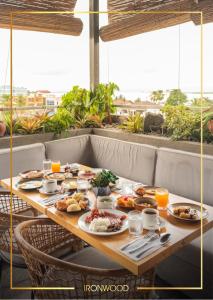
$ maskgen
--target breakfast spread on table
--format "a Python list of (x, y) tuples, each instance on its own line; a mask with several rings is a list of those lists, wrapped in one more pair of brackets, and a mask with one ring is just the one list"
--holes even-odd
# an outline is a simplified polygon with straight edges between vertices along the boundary
[[(63, 166), (59, 171), (51, 172), (50, 170), (43, 175), (43, 171), (35, 170), (27, 171), (20, 174), (20, 177), (27, 179), (16, 183), (17, 187), (24, 190), (30, 194), (31, 190), (38, 190), (40, 194), (46, 195), (46, 199), (42, 199), (47, 209), (52, 209), (52, 212), (61, 216), (65, 213), (70, 213), (70, 219), (74, 220), (74, 226), (89, 234), (104, 237), (117, 234), (122, 237), (120, 234), (129, 229), (129, 235), (135, 237), (135, 243), (128, 242), (123, 246), (124, 250), (120, 250), (123, 254), (136, 261), (166, 244), (168, 239), (162, 242), (160, 236), (165, 232), (170, 235), (167, 231), (167, 221), (173, 220), (161, 216), (159, 211), (163, 208), (171, 218), (178, 221), (192, 224), (198, 222), (203, 218), (208, 216), (207, 210), (202, 210), (198, 204), (181, 202), (169, 204), (169, 192), (162, 187), (146, 186), (138, 183), (133, 185), (129, 180), (117, 177), (110, 170), (103, 170), (99, 172), (95, 169), (84, 168), (83, 166), (73, 164), (72, 166), (67, 164), (65, 168)], [(155, 239), (149, 234), (155, 234), (158, 238)], [(44, 177), (40, 181), (34, 179)], [(117, 188), (112, 192), (112, 186)], [(121, 188), (118, 188), (118, 180)], [(94, 194), (90, 199), (91, 193)], [(129, 188), (128, 192), (125, 187)]]
[[(20, 174), (21, 178), (29, 179), (27, 181), (18, 183), (16, 187), (28, 191), (39, 189), (40, 194), (53, 195), (58, 193), (62, 194), (68, 192), (68, 194), (63, 198), (54, 202), (47, 202), (54, 204), (57, 210), (65, 212), (80, 212), (89, 210), (89, 199), (85, 196), (90, 188), (95, 186), (97, 191), (100, 186), (104, 191), (106, 179), (109, 187), (109, 182), (114, 182), (119, 179), (119, 178), (110, 171), (104, 170), (97, 174), (94, 170), (87, 168), (82, 168), (77, 164), (67, 164), (65, 168), (65, 172), (58, 172), (46, 173), (44, 181), (32, 180), (43, 176), (43, 171), (37, 170), (32, 170), (24, 172)], [(120, 230), (122, 226), (122, 222), (126, 215), (117, 215), (117, 213), (110, 213), (109, 210), (113, 211), (113, 208), (142, 211), (145, 209), (159, 209), (160, 204), (156, 194), (159, 188), (152, 186), (145, 186), (141, 184), (137, 184), (132, 188), (132, 192), (128, 195), (116, 193), (118, 194), (116, 201), (111, 195), (96, 195), (96, 203), (93, 207), (97, 209), (92, 210), (90, 214), (86, 216), (85, 223), (89, 225), (90, 232), (115, 232)], [(200, 210), (194, 206), (178, 204), (176, 203), (173, 207), (171, 204), (168, 208), (170, 215), (181, 220), (199, 221), (201, 218)], [(81, 185), (85, 182), (79, 182), (84, 180), (87, 184), (87, 188), (83, 189)], [(73, 178), (72, 171), (78, 173), (77, 178)], [(74, 194), (69, 195), (74, 192)]]

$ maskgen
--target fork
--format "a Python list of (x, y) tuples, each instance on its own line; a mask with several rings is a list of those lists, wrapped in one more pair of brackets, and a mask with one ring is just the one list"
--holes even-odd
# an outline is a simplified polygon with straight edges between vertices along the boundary
[(120, 250), (122, 251), (126, 250), (129, 246), (132, 246), (135, 242), (137, 246), (137, 242), (138, 242), (142, 239), (147, 239), (151, 237), (153, 234), (154, 236), (154, 232), (151, 231), (149, 232), (145, 235), (143, 237), (139, 237), (135, 239), (127, 244), (121, 247)]
[(132, 254), (136, 252), (151, 242), (154, 241), (159, 238), (159, 235), (155, 233), (156, 234), (154, 234), (149, 238), (148, 239), (146, 242), (141, 245), (136, 247), (129, 251), (129, 254)]

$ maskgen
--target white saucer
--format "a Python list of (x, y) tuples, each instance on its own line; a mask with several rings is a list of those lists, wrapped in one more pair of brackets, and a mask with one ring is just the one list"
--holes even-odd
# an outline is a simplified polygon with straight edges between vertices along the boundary
[(160, 229), (164, 227), (165, 227), (166, 222), (165, 221), (163, 218), (159, 217), (160, 224), (158, 224), (154, 227), (148, 226), (144, 226), (143, 224), (143, 228), (147, 230), (158, 230), (160, 227)]
[(60, 192), (60, 188), (62, 187), (58, 186), (57, 185), (57, 190), (53, 192), (47, 192), (42, 186), (39, 190), (39, 193), (46, 195), (54, 195), (59, 193)]

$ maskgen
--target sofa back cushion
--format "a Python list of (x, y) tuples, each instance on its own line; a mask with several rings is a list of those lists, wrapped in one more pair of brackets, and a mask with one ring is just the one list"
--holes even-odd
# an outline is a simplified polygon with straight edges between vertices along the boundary
[[(43, 167), (43, 161), (45, 158), (45, 148), (43, 144), (39, 143), (35, 144), (16, 147), (13, 148), (13, 176), (15, 176), (24, 171), (34, 169), (42, 169)], [(10, 149), (8, 148), (6, 149), (1, 149), (0, 152), (0, 179), (9, 178), (10, 176)]]
[(89, 135), (84, 135), (80, 136), (72, 137), (64, 139), (63, 139), (47, 142), (45, 143), (46, 153), (46, 157), (52, 161), (56, 160), (60, 160), (61, 164), (72, 163), (90, 164), (91, 150)]
[(156, 154), (157, 148), (151, 146), (140, 144), (127, 142), (110, 138), (107, 138), (99, 136), (91, 135), (91, 141), (93, 153), (93, 163), (94, 167), (106, 168), (111, 170), (118, 175), (135, 181), (141, 182), (145, 184), (152, 185), (153, 183), (155, 166)]
[[(161, 186), (166, 187), (172, 193), (200, 202), (201, 200), (200, 192), (201, 190), (201, 159), (199, 154), (197, 154), (176, 150), (164, 148), (160, 148), (158, 151), (157, 158), (156, 170), (155, 179), (155, 186)], [(205, 204), (213, 205), (213, 156), (204, 155), (203, 160), (203, 199)]]

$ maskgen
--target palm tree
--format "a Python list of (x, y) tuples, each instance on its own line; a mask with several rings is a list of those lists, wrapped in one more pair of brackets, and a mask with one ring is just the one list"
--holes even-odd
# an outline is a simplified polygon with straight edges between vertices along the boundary
[(151, 95), (151, 99), (153, 102), (157, 102), (163, 100), (164, 96), (164, 94), (163, 90), (155, 90), (157, 91), (153, 91)]

